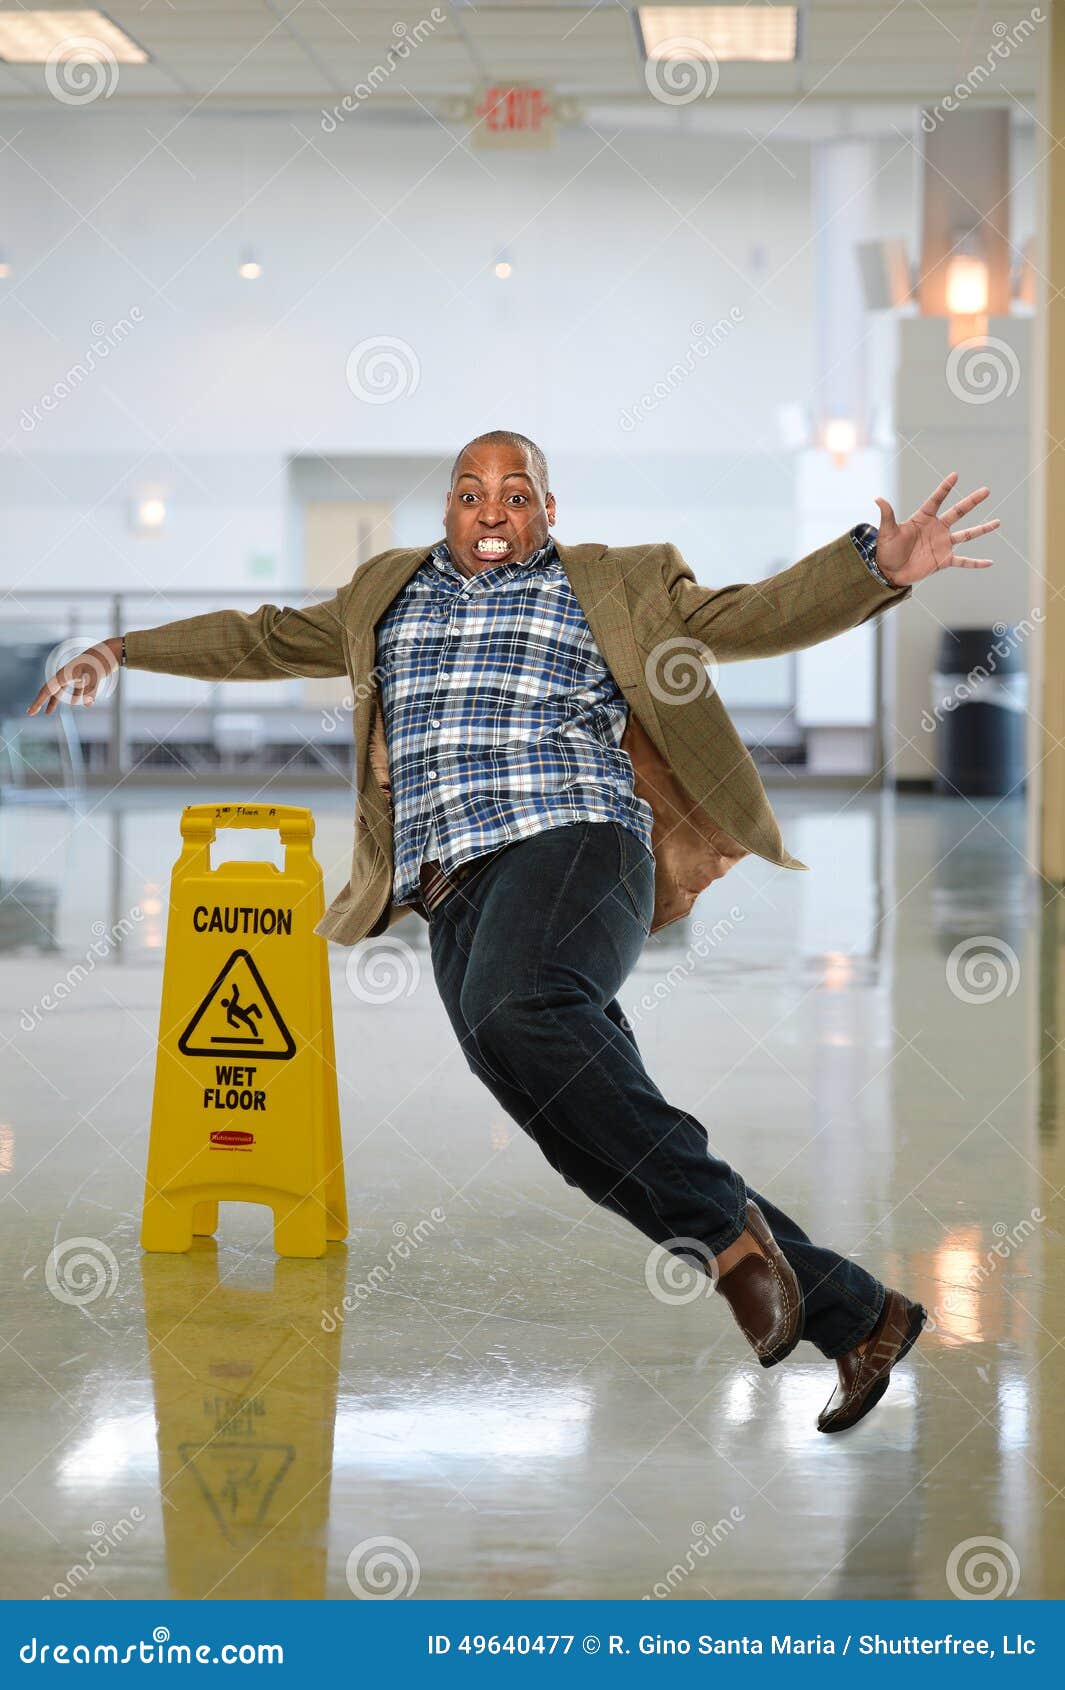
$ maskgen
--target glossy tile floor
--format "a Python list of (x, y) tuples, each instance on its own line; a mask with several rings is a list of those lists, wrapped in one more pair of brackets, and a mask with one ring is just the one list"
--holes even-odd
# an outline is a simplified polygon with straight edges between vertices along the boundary
[[(351, 1237), (321, 1261), (276, 1261), (264, 1209), (224, 1206), (218, 1237), (187, 1256), (143, 1256), (138, 1246), (168, 885), (182, 803), (249, 793), (199, 790), (0, 809), (2, 1320), (2, 1580), (7, 1597), (268, 1597), (409, 1593), (430, 1597), (938, 1597), (969, 1590), (1036, 1597), (1065, 1595), (1065, 1301), (1061, 906), (1027, 868), (1022, 803), (773, 792), (787, 844), (814, 872), (791, 874), (750, 858), (700, 900), (692, 923), (655, 936), (622, 995), (649, 1068), (669, 1096), (701, 1117), (721, 1151), (822, 1236), (928, 1304), (935, 1322), (869, 1421), (837, 1439), (814, 1430), (833, 1372), (807, 1345), (769, 1374), (754, 1366), (726, 1310), (689, 1281), (664, 1281), (642, 1238), (565, 1187), (464, 1065), (436, 994), (420, 921), (392, 930), (411, 946), (401, 984), (349, 979), (348, 951), (330, 949)], [(329, 896), (345, 879), (352, 817), (342, 794), (271, 793), (313, 807)], [(251, 836), (231, 834), (218, 855), (248, 856)]]

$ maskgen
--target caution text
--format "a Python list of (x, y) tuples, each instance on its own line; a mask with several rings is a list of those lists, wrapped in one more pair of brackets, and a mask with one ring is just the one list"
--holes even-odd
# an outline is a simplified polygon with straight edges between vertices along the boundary
[(195, 931), (199, 933), (254, 934), (271, 934), (290, 935), (292, 931), (292, 909), (250, 906), (208, 906), (198, 905), (193, 908), (192, 920)]

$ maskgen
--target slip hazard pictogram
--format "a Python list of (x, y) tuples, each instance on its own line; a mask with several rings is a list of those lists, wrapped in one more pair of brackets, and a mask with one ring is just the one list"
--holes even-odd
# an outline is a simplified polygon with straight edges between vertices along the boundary
[(178, 1042), (179, 1051), (188, 1056), (256, 1056), (262, 1059), (285, 1060), (295, 1055), (295, 1043), (278, 1010), (254, 959), (247, 950), (238, 949), (231, 954), (188, 1023)]

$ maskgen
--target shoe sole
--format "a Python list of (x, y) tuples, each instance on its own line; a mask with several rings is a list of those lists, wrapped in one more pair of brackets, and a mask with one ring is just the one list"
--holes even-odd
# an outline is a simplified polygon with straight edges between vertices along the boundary
[(802, 1338), (801, 1330), (786, 1346), (764, 1355), (755, 1352), (760, 1365), (766, 1369), (773, 1367), (788, 1357), (798, 1346)]
[(860, 1411), (852, 1417), (840, 1423), (818, 1426), (818, 1430), (827, 1435), (849, 1430), (858, 1424), (878, 1405), (887, 1391), (893, 1371), (909, 1352), (917, 1340), (927, 1320), (927, 1312), (923, 1305), (917, 1304), (908, 1327), (906, 1337), (888, 1371), (872, 1388), (866, 1398)]

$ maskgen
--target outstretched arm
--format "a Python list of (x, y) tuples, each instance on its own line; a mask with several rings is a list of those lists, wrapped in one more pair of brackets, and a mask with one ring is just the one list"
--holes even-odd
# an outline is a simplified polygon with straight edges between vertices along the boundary
[(714, 660), (721, 663), (771, 657), (801, 650), (833, 637), (881, 613), (910, 596), (912, 588), (881, 584), (869, 569), (849, 531), (828, 544), (818, 548), (787, 569), (763, 581), (716, 588), (699, 583), (675, 547), (667, 548), (664, 570), (666, 586), (693, 639), (708, 647)]
[(998, 518), (950, 533), (951, 525), (989, 495), (989, 488), (980, 488), (940, 513), (939, 509), (958, 477), (951, 471), (908, 521), (899, 525), (887, 500), (878, 499), (882, 517), (874, 559), (885, 581), (878, 581), (862, 560), (849, 532), (807, 555), (796, 564), (765, 581), (718, 588), (700, 585), (676, 549), (669, 547), (664, 568), (666, 585), (693, 636), (706, 644), (719, 662), (772, 656), (807, 648), (869, 620), (911, 596), (914, 583), (948, 566), (987, 568), (993, 560), (955, 555), (952, 548), (1000, 527)]
[[(128, 667), (209, 680), (273, 680), (289, 677), (345, 676), (344, 607), (349, 589), (347, 585), (325, 602), (300, 610), (266, 604), (250, 614), (228, 609), (183, 619), (150, 629), (130, 631), (125, 636), (125, 662)], [(49, 678), (26, 713), (34, 714), (43, 706), (51, 714), (69, 689), (72, 703), (91, 704), (102, 681), (114, 670), (120, 659), (123, 636), (116, 636), (88, 649)]]

